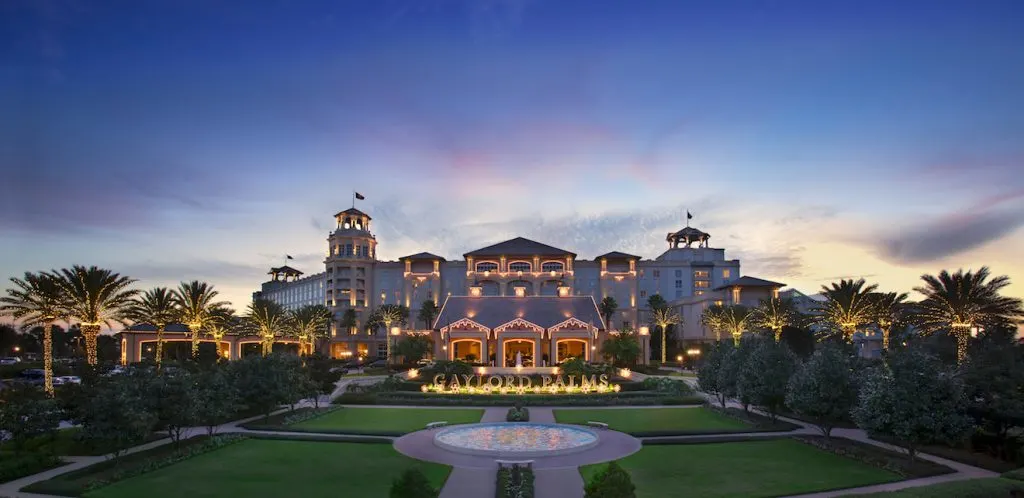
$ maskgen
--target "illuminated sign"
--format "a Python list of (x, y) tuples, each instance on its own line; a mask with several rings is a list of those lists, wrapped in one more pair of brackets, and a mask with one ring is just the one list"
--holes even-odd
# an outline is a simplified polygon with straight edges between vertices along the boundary
[(585, 376), (567, 375), (542, 375), (539, 384), (534, 383), (534, 378), (522, 375), (449, 375), (439, 374), (434, 376), (432, 384), (426, 384), (421, 387), (422, 392), (433, 392), (447, 394), (523, 394), (532, 393), (537, 394), (548, 393), (552, 394), (567, 393), (596, 393), (619, 392), (620, 386), (609, 383), (607, 374)]

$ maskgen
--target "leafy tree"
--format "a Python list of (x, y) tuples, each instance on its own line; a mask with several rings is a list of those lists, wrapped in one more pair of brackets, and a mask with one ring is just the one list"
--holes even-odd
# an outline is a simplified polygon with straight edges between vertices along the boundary
[(406, 470), (397, 478), (393, 480), (389, 495), (390, 498), (437, 498), (439, 491), (434, 489), (426, 477), (419, 469), (414, 467)]
[(147, 385), (140, 373), (130, 373), (109, 377), (93, 384), (84, 397), (78, 412), (78, 421), (82, 426), (81, 436), (88, 442), (99, 448), (111, 451), (116, 462), (127, 448), (142, 443), (154, 429), (157, 423), (157, 416), (148, 409), (144, 394)]
[(809, 360), (798, 369), (790, 379), (785, 400), (787, 405), (796, 413), (808, 419), (818, 427), (827, 439), (835, 426), (849, 418), (851, 410), (858, 404), (858, 384), (854, 373), (855, 365), (850, 355), (835, 344), (827, 343), (815, 352)]
[(664, 363), (667, 361), (668, 338), (668, 326), (679, 324), (681, 320), (680, 316), (670, 308), (665, 307), (656, 309), (652, 311), (652, 323), (659, 327), (661, 335), (661, 362)]
[(875, 315), (874, 322), (882, 333), (883, 339), (882, 347), (884, 351), (889, 349), (890, 335), (894, 326), (902, 322), (906, 314), (906, 300), (908, 296), (906, 293), (888, 292), (890, 293), (875, 293), (872, 297), (875, 301), (874, 311)]
[(613, 461), (609, 463), (607, 467), (596, 475), (585, 487), (585, 498), (636, 498), (635, 488), (628, 473)]
[(755, 341), (751, 340), (741, 341), (740, 346), (725, 349), (719, 369), (718, 388), (721, 396), (738, 399), (743, 406), (745, 411), (749, 408), (750, 401), (749, 396), (740, 390), (740, 376), (746, 365)]
[(216, 427), (232, 417), (240, 409), (237, 390), (230, 380), (227, 371), (227, 367), (216, 366), (200, 374), (197, 379), (195, 397), (196, 401), (195, 416), (198, 423), (206, 427), (208, 436), (213, 436), (216, 431)]
[(349, 308), (343, 312), (342, 317), (339, 322), (339, 326), (351, 334), (358, 324), (357, 315), (355, 309)]
[(668, 304), (666, 300), (659, 294), (654, 294), (650, 296), (649, 295), (647, 303), (649, 309), (653, 311), (655, 310), (667, 308)]
[(275, 301), (260, 298), (253, 301), (249, 306), (244, 321), (245, 328), (260, 336), (263, 356), (271, 355), (275, 338), (280, 336), (289, 329), (289, 316), (284, 307)]
[(825, 298), (824, 302), (816, 308), (815, 322), (829, 332), (840, 332), (844, 341), (850, 342), (855, 332), (859, 329), (873, 322), (877, 315), (876, 308), (876, 300), (872, 297), (874, 292), (877, 288), (877, 284), (867, 285), (864, 279), (844, 279), (838, 283), (833, 283), (829, 286), (822, 286), (822, 294)]
[(963, 369), (963, 377), (968, 403), (968, 412), (981, 428), (995, 436), (1004, 451), (1008, 438), (1024, 427), (1024, 347), (1016, 343), (1016, 339), (1011, 331), (996, 340), (988, 336), (972, 348)]
[(404, 357), (406, 362), (415, 362), (425, 357), (428, 353), (432, 351), (434, 343), (430, 336), (426, 335), (410, 335), (401, 338), (396, 345), (396, 354)]
[(744, 398), (748, 399), (750, 403), (767, 411), (772, 420), (776, 419), (778, 413), (785, 403), (788, 383), (797, 367), (796, 357), (785, 345), (768, 339), (757, 338), (749, 341), (753, 346), (739, 375), (738, 388)]
[(641, 354), (641, 349), (640, 344), (635, 333), (630, 330), (623, 330), (616, 334), (612, 334), (603, 342), (601, 351), (604, 357), (617, 367), (630, 367), (635, 365)]
[(428, 299), (422, 302), (417, 316), (418, 320), (424, 322), (424, 329), (430, 329), (434, 322), (440, 311), (433, 300)]
[(887, 366), (878, 369), (869, 377), (860, 394), (858, 405), (852, 412), (857, 425), (872, 435), (880, 435), (895, 439), (907, 448), (909, 457), (913, 460), (920, 446), (932, 443), (951, 443), (960, 440), (972, 426), (970, 418), (965, 415), (965, 401), (961, 384), (952, 372), (946, 370), (937, 358), (915, 348), (910, 348), (891, 355)]
[(155, 355), (155, 360), (158, 370), (162, 363), (164, 341), (163, 336), (167, 326), (180, 320), (181, 314), (172, 292), (163, 287), (156, 287), (135, 297), (125, 310), (125, 317), (137, 323), (144, 323), (149, 324), (156, 328), (157, 340)]
[(783, 328), (799, 324), (803, 320), (792, 299), (774, 297), (767, 299), (762, 299), (757, 307), (752, 310), (750, 321), (757, 327), (771, 332), (776, 342), (780, 342)]
[(191, 350), (193, 359), (197, 358), (199, 353), (200, 332), (209, 327), (210, 323), (216, 319), (216, 309), (228, 307), (229, 303), (215, 300), (219, 294), (212, 285), (196, 280), (188, 282), (181, 282), (175, 293), (175, 300), (181, 311), (181, 318), (184, 324), (189, 328), (191, 339)]
[(46, 273), (33, 273), (25, 272), (23, 279), (10, 278), (14, 287), (7, 290), (7, 296), (0, 297), (0, 314), (7, 314), (29, 326), (39, 325), (43, 331), (44, 389), (51, 397), (54, 393), (52, 356), (53, 340), (52, 334), (54, 323), (65, 318), (66, 314), (65, 309), (66, 300), (62, 290), (55, 277)]
[(156, 417), (156, 429), (165, 431), (175, 444), (180, 441), (185, 430), (199, 422), (197, 413), (198, 397), (198, 390), (192, 375), (186, 370), (178, 370), (172, 373), (168, 372), (157, 375), (152, 378), (144, 392), (149, 411)]
[(990, 271), (986, 266), (976, 272), (960, 270), (951, 274), (944, 269), (938, 276), (925, 275), (921, 277), (926, 284), (914, 289), (926, 297), (916, 305), (915, 323), (924, 334), (947, 332), (956, 339), (958, 365), (966, 359), (967, 347), (972, 327), (993, 328), (1020, 323), (1024, 315), (1024, 306), (1021, 299), (1002, 296), (1001, 291), (1011, 283), (1006, 275), (989, 279)]
[(796, 355), (802, 359), (806, 359), (810, 357), (815, 350), (816, 341), (813, 332), (807, 328), (803, 327), (787, 327), (783, 329), (782, 337), (782, 343), (786, 344)]
[(702, 391), (715, 396), (723, 409), (726, 407), (727, 396), (720, 383), (721, 375), (721, 371), (726, 358), (732, 351), (733, 347), (730, 343), (716, 342), (712, 348), (704, 355), (704, 359), (697, 373), (698, 386)]
[(263, 412), (267, 418), (278, 406), (296, 403), (305, 394), (301, 380), (303, 375), (301, 361), (293, 355), (276, 353), (266, 356), (248, 356), (239, 361), (231, 362), (233, 383), (237, 390), (241, 401), (248, 407)]
[(617, 311), (618, 305), (613, 296), (606, 296), (600, 302), (598, 307), (601, 315), (605, 322), (607, 330), (613, 330), (612, 319), (616, 311)]
[(299, 339), (299, 349), (301, 355), (307, 346), (310, 355), (314, 352), (318, 341), (328, 336), (331, 313), (325, 305), (307, 305), (293, 311), (289, 311), (288, 326), (289, 335)]
[(76, 265), (69, 269), (63, 269), (52, 273), (66, 300), (64, 310), (69, 319), (78, 322), (81, 333), (85, 340), (87, 361), (89, 365), (97, 365), (97, 338), (103, 325), (110, 326), (114, 323), (125, 324), (124, 312), (137, 292), (128, 288), (135, 280), (111, 271), (94, 266), (86, 267)]
[(5, 391), (0, 402), (0, 433), (7, 434), (14, 446), (15, 453), (19, 454), (28, 440), (48, 434), (52, 435), (56, 433), (61, 419), (61, 411), (57, 402), (41, 392), (33, 386), (18, 386)]

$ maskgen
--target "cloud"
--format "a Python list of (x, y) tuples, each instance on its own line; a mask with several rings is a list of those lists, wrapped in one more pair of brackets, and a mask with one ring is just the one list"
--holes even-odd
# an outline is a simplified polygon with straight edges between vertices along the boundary
[(218, 260), (192, 260), (166, 263), (148, 260), (146, 261), (120, 265), (118, 270), (121, 274), (130, 276), (146, 283), (186, 281), (196, 279), (208, 281), (215, 283), (234, 281), (245, 281), (252, 282), (260, 279), (269, 268), (255, 264), (244, 264)]

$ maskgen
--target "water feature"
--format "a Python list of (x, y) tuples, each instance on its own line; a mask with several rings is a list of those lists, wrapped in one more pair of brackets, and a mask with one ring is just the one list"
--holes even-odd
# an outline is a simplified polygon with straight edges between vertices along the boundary
[(551, 456), (577, 452), (593, 447), (598, 443), (598, 435), (593, 431), (580, 427), (567, 425), (527, 423), (518, 422), (508, 423), (504, 422), (462, 425), (442, 429), (434, 435), (434, 444), (442, 448), (455, 452), (476, 455), (488, 455), (498, 457), (530, 457)]

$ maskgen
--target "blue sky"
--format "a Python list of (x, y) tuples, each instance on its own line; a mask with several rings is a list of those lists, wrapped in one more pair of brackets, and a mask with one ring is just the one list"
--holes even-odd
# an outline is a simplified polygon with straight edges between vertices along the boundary
[(104, 265), (139, 278), (143, 288), (199, 277), (216, 284), (237, 307), (243, 307), (269, 267), (291, 253), (302, 270), (317, 271), (334, 213), (349, 206), (353, 189), (368, 196), (359, 206), (374, 216), (381, 256), (392, 259), (425, 249), (454, 259), (466, 251), (521, 234), (587, 256), (619, 249), (655, 258), (663, 248), (664, 233), (682, 226), (686, 209), (728, 255), (742, 259), (744, 273), (784, 281), (808, 292), (836, 277), (864, 276), (888, 289), (910, 290), (923, 272), (987, 265), (1015, 280), (1011, 293), (1024, 297), (1024, 230), (1024, 2), (885, 1), (727, 2), (563, 0), (381, 0), (326, 2), (13, 1), (0, 4), (0, 224), (0, 276), (79, 263)]

